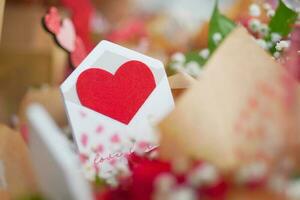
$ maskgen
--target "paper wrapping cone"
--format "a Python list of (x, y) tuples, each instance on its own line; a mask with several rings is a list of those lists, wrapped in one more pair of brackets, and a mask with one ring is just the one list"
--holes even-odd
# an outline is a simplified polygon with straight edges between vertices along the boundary
[(5, 126), (0, 124), (0, 159), (1, 167), (0, 188), (0, 200), (5, 199), (8, 195), (13, 199), (25, 196), (37, 192), (37, 187), (31, 163), (29, 158), (28, 151), (27, 147), (21, 137), (20, 134), (10, 129)]
[(161, 133), (161, 157), (167, 159), (174, 159), (179, 156), (208, 160), (223, 169), (231, 169), (253, 160), (262, 160), (270, 162), (281, 155), (286, 146), (288, 138), (293, 138), (295, 129), (296, 83), (289, 75), (282, 66), (276, 63), (270, 55), (257, 45), (255, 41), (244, 28), (238, 27), (229, 35), (209, 60), (199, 81), (180, 98), (174, 111), (160, 124)]
[(5, 190), (1, 189), (0, 190), (0, 199), (3, 200), (10, 200), (9, 192)]
[(58, 125), (62, 127), (67, 125), (67, 121), (65, 112), (63, 102), (59, 88), (55, 87), (45, 87), (47, 88), (34, 89), (30, 89), (26, 94), (22, 100), (20, 105), (19, 114), (20, 119), (21, 123), (26, 122), (26, 111), (29, 105), (33, 103), (38, 103), (42, 105), (43, 105), (53, 118)]
[(5, 0), (0, 0), (0, 43), (1, 41), (1, 36), (2, 28), (3, 18), (4, 10)]
[(288, 200), (288, 198), (284, 196), (286, 195), (281, 194), (266, 190), (267, 189), (253, 189), (237, 188), (233, 188), (229, 191), (228, 198), (226, 199), (231, 200)]
[(169, 77), (168, 78), (168, 79), (171, 89), (184, 89), (188, 88), (193, 85), (196, 81), (196, 79), (195, 79), (189, 75), (185, 73), (181, 72), (178, 73)]
[(192, 84), (196, 82), (196, 79), (195, 79), (189, 75), (185, 73), (181, 72), (178, 73), (169, 77), (168, 78), (169, 84), (172, 90), (173, 97), (176, 98), (180, 96), (186, 89), (191, 87)]

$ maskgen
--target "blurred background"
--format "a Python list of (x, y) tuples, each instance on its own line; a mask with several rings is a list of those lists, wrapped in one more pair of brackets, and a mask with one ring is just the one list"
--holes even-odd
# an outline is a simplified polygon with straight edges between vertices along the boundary
[[(75, 151), (75, 146), (72, 137), (59, 87), (66, 78), (101, 40), (108, 40), (137, 51), (160, 60), (164, 63), (168, 75), (179, 74), (179, 82), (191, 83), (199, 75), (209, 56), (208, 44), (209, 20), (217, 0), (0, 0), (0, 200), (2, 200), (1, 191), (2, 160), (6, 162), (7, 176), (10, 193), (18, 195), (29, 192), (35, 193), (36, 184), (27, 150), (27, 145), (29, 141), (29, 129), (26, 111), (33, 102), (39, 103), (51, 116), (67, 138), (71, 140), (70, 150)], [(267, 26), (268, 21), (274, 14), (277, 0), (219, 0), (219, 7), (222, 13), (236, 23), (244, 25), (250, 31), (252, 27), (249, 21), (256, 22), (261, 26), (263, 32), (263, 25)], [(287, 64), (295, 68), (300, 81), (299, 60), (299, 24), (297, 24), (297, 31), (292, 38), (294, 43), (291, 49), (291, 59)], [(172, 92), (176, 103), (177, 97), (185, 91), (184, 87), (172, 87)], [(182, 77), (182, 71), (174, 69), (178, 63), (173, 61), (180, 61), (189, 76)], [(44, 125), (45, 120), (41, 120), (37, 117), (35, 123)], [(299, 196), (300, 183), (298, 180), (295, 192)], [(52, 129), (42, 131), (51, 137)], [(252, 190), (244, 194), (239, 199), (245, 199)], [(255, 32), (249, 31), (255, 37), (260, 35)], [(286, 2), (300, 2), (297, 0), (285, 0)], [(69, 19), (71, 23), (67, 24), (63, 19)], [(251, 169), (249, 178), (253, 176)], [(266, 199), (274, 199), (273, 196)], [(34, 160), (39, 163), (40, 159)], [(58, 20), (59, 24), (55, 24)]]

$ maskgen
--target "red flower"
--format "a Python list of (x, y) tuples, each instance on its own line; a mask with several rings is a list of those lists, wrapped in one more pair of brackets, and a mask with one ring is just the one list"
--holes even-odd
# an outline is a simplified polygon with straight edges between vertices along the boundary
[(153, 192), (154, 186), (154, 182), (158, 175), (163, 174), (161, 173), (169, 172), (171, 171), (171, 167), (170, 163), (165, 162), (157, 160), (150, 160), (146, 158), (140, 157), (134, 154), (132, 154), (129, 159), (130, 166), (132, 171), (132, 199), (135, 200), (150, 200)]
[[(155, 192), (154, 189), (154, 185), (156, 178), (160, 175), (164, 173), (172, 173), (171, 168), (171, 163), (159, 160), (150, 159), (145, 156), (139, 156), (135, 154), (129, 154), (128, 157), (129, 166), (131, 171), (131, 176), (121, 180), (118, 188), (114, 189), (110, 189), (105, 192), (98, 195), (98, 200), (151, 200)], [(228, 183), (221, 179), (213, 185), (205, 186), (201, 186), (201, 188), (194, 188), (200, 196), (214, 200), (220, 200), (225, 199), (226, 194), (228, 187)], [(178, 185), (185, 185), (186, 183), (187, 174), (176, 175), (173, 173)], [(201, 165), (202, 161), (201, 163), (194, 163), (197, 165)]]
[(131, 170), (131, 176), (125, 179), (120, 181), (118, 188), (114, 189), (110, 189), (104, 192), (97, 194), (96, 197), (97, 200), (151, 200), (152, 195), (154, 191), (154, 182), (156, 177), (161, 174), (166, 172), (170, 172), (171, 168), (170, 163), (165, 162), (157, 160), (151, 160), (146, 157), (142, 157), (135, 154), (130, 154), (128, 157), (129, 166)]
[(126, 179), (120, 183), (119, 187), (113, 189), (109, 189), (103, 192), (104, 191), (100, 191), (100, 192), (95, 194), (95, 200), (132, 200), (132, 198), (131, 194), (130, 189), (132, 185), (131, 184), (130, 179)]
[(212, 185), (208, 186), (201, 187), (198, 191), (199, 192), (199, 196), (205, 196), (210, 198), (208, 199), (215, 200), (222, 200), (226, 199), (226, 195), (228, 190), (228, 185), (225, 181), (221, 180), (216, 183)]

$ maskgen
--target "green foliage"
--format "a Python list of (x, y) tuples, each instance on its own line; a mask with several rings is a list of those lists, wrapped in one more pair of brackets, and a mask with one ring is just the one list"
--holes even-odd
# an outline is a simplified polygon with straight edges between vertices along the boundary
[(218, 45), (219, 44), (214, 41), (214, 35), (220, 33), (223, 39), (236, 27), (236, 24), (231, 20), (225, 16), (220, 13), (218, 6), (218, 1), (216, 1), (215, 7), (211, 18), (210, 21), (209, 28), (208, 43), (208, 47), (210, 51), (211, 55), (216, 48), (217, 48)]
[(269, 28), (271, 33), (277, 33), (284, 37), (289, 36), (287, 35), (291, 32), (296, 21), (298, 16), (297, 12), (289, 8), (285, 5), (282, 0), (280, 0), (279, 3), (279, 5), (276, 10), (275, 14), (272, 18), (269, 24)]
[(284, 2), (280, 0), (277, 8), (274, 15), (268, 25), (270, 30), (268, 35), (265, 38), (266, 41), (272, 43), (272, 45), (269, 49), (269, 51), (272, 55), (277, 50), (275, 49), (276, 43), (272, 42), (272, 34), (274, 33), (278, 34), (282, 37), (286, 37), (292, 32), (293, 28), (294, 25), (298, 17), (298, 13), (291, 9), (286, 6)]
[(185, 55), (186, 60), (185, 63), (190, 63), (188, 62), (194, 61), (198, 63), (200, 65), (198, 66), (203, 66), (205, 64), (206, 60), (207, 59), (205, 59), (198, 55), (200, 54), (197, 52), (187, 52)]

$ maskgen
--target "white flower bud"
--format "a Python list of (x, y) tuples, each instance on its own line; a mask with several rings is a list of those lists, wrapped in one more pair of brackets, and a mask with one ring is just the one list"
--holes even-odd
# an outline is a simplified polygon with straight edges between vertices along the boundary
[(271, 41), (275, 43), (281, 40), (282, 36), (280, 34), (276, 33), (271, 33)]
[(289, 48), (290, 44), (290, 41), (289, 41), (281, 40), (283, 41), (279, 41), (276, 45), (276, 47), (275, 47), (277, 51), (282, 51), (288, 48)]
[(267, 11), (267, 16), (269, 17), (273, 17), (275, 15), (275, 11), (271, 9)]
[(195, 169), (189, 174), (188, 179), (189, 183), (193, 186), (197, 187), (203, 185), (208, 185), (213, 184), (217, 181), (219, 180), (219, 175), (216, 168), (212, 165), (208, 164), (204, 164)]
[(217, 44), (222, 40), (222, 36), (221, 33), (214, 33), (213, 36), (213, 40), (215, 44)]
[(208, 58), (210, 54), (209, 49), (204, 49), (199, 52), (199, 57), (200, 55), (203, 59), (207, 59)]
[(249, 27), (251, 31), (256, 32), (259, 30), (260, 30), (261, 23), (260, 20), (256, 19), (251, 19), (249, 23)]
[(262, 39), (257, 39), (259, 40), (256, 40), (258, 45), (264, 49), (268, 49), (267, 42), (266, 41)]
[(156, 189), (160, 191), (161, 192), (167, 192), (171, 190), (172, 188), (176, 183), (175, 177), (172, 174), (166, 173), (159, 175), (156, 179), (154, 184)]
[(201, 69), (199, 64), (195, 61), (191, 61), (187, 63), (186, 66), (186, 72), (192, 76), (196, 77), (201, 73)]
[(190, 188), (186, 187), (181, 187), (174, 189), (174, 191), (172, 191), (172, 193), (168, 199), (169, 200), (197, 200), (197, 196), (194, 190)]
[(258, 4), (253, 3), (253, 4), (250, 5), (249, 10), (250, 15), (254, 17), (257, 17), (261, 15), (261, 10)]
[(276, 60), (277, 59), (280, 57), (280, 52), (274, 52), (273, 56)]
[(171, 58), (172, 61), (180, 63), (184, 63), (185, 61), (185, 57), (183, 53), (178, 52), (174, 54), (173, 54)]
[(258, 32), (259, 30), (259, 32), (262, 36), (266, 36), (269, 32), (269, 28), (268, 25), (264, 24), (260, 24), (262, 25), (260, 26)]

